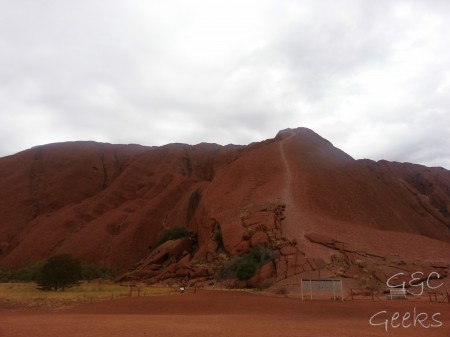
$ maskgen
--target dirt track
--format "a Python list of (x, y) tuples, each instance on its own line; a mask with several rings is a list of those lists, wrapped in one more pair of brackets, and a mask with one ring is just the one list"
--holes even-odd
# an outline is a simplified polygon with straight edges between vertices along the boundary
[[(245, 293), (203, 291), (196, 294), (189, 294), (154, 297), (126, 298), (79, 306), (75, 308), (57, 312), (22, 312), (0, 309), (0, 337), (89, 337), (142, 336), (163, 337), (174, 336), (181, 337), (190, 336), (201, 337), (205, 336), (224, 337), (287, 337), (291, 336), (350, 337), (406, 336), (411, 337), (450, 337), (450, 304), (406, 301), (365, 301), (343, 302), (322, 301), (304, 302), (298, 299), (291, 299), (261, 296)], [(369, 319), (379, 311), (386, 311), (390, 314), (378, 316), (374, 323), (382, 323), (382, 318), (391, 317), (397, 310), (402, 315), (406, 312), (411, 312), (411, 318), (404, 323), (412, 325), (408, 328), (390, 328), (387, 333), (382, 326), (370, 326)], [(439, 327), (422, 328), (418, 319), (424, 319), (424, 315), (417, 317), (418, 313), (426, 313), (428, 317), (424, 324), (437, 323), (431, 319), (432, 314), (440, 313), (435, 318), (443, 324)], [(416, 327), (414, 327), (414, 307), (416, 311)], [(401, 324), (401, 319), (394, 322), (394, 325)]]

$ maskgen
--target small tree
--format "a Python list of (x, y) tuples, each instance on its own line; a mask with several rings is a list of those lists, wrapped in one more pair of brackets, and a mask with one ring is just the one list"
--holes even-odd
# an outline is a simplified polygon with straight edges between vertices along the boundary
[(81, 278), (81, 264), (79, 260), (75, 259), (69, 254), (60, 254), (51, 257), (46, 261), (37, 277), (37, 285), (43, 290), (52, 290), (57, 291), (59, 288), (64, 289), (78, 283)]

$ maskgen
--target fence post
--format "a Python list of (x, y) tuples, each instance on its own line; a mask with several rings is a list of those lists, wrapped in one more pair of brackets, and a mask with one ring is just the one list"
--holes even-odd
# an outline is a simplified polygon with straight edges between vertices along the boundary
[(303, 279), (301, 279), (301, 294), (302, 302), (304, 300), (303, 287)]
[(312, 280), (311, 279), (309, 280), (310, 286), (310, 300), (312, 300)]

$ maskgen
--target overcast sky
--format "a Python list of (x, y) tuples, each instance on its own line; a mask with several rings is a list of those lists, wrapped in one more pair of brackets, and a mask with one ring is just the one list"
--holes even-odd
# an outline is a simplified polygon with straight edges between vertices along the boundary
[(245, 144), (274, 137), (279, 129), (303, 126), (312, 129), (355, 158), (386, 159), (450, 168), (450, 1), (444, 0), (358, 0), (254, 0), (177, 0), (76, 0), (0, 0), (0, 157), (37, 145), (68, 140), (91, 140), (114, 143), (138, 143), (144, 145), (161, 145), (174, 142), (193, 144), (205, 142)]

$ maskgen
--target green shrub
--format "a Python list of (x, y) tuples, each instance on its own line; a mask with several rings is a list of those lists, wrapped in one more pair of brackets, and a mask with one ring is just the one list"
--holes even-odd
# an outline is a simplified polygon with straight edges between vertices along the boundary
[(222, 280), (236, 278), (236, 272), (238, 267), (241, 260), (241, 259), (238, 258), (234, 258), (223, 265), (217, 272), (215, 276), (215, 279), (219, 281)]
[(43, 265), (43, 262), (33, 262), (35, 263), (30, 263), (25, 266), (21, 268), (16, 270), (8, 269), (0, 269), (0, 282), (29, 282), (36, 281), (38, 275)]
[(250, 249), (248, 253), (241, 257), (240, 258), (236, 258), (227, 263), (221, 268), (219, 270), (216, 275), (216, 280), (222, 280), (227, 279), (236, 278), (240, 280), (247, 280), (251, 278), (255, 273), (257, 269), (269, 261), (272, 261), (274, 258), (274, 253), (272, 249), (266, 246), (259, 245)]
[(0, 283), (4, 283), (13, 281), (13, 271), (12, 271), (9, 269), (0, 269)]
[(258, 267), (263, 265), (274, 258), (274, 254), (273, 250), (267, 247), (268, 246), (258, 245), (259, 246), (252, 247), (248, 253), (246, 254), (245, 258), (254, 261), (255, 263)]
[(251, 278), (255, 273), (257, 269), (257, 266), (254, 260), (249, 259), (243, 261), (237, 266), (236, 273), (236, 277), (240, 280), (247, 280)]
[(30, 263), (28, 264), (24, 267), (18, 270), (14, 273), (15, 278), (17, 281), (28, 282), (36, 281), (37, 278), (44, 264), (43, 262), (36, 262), (34, 263)]
[(81, 278), (88, 281), (96, 279), (111, 279), (118, 275), (118, 270), (114, 268), (110, 268), (103, 266), (98, 266), (93, 264), (83, 263), (81, 265)]
[(153, 250), (164, 243), (170, 240), (181, 239), (179, 238), (188, 237), (192, 234), (185, 228), (179, 227), (173, 227), (175, 228), (168, 229), (162, 232), (162, 233), (157, 241), (153, 246), (152, 249)]

